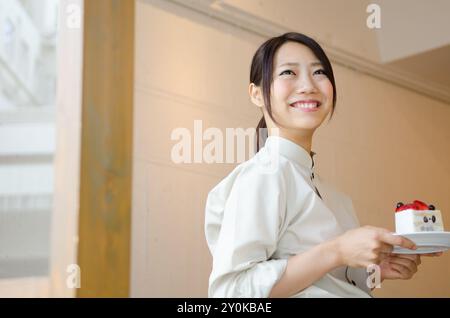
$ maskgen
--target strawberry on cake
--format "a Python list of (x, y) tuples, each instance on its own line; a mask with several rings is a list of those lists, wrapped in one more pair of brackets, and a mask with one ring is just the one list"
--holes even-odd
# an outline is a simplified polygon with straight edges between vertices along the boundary
[(418, 200), (414, 200), (413, 203), (405, 204), (401, 202), (397, 203), (395, 218), (396, 234), (404, 234), (422, 232), (431, 232), (444, 231), (442, 216), (440, 211), (435, 209), (434, 205), (428, 205), (423, 202)]

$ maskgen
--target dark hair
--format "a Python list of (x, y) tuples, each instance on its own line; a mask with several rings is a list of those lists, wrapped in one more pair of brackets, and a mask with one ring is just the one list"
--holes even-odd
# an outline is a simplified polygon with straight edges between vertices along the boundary
[[(259, 87), (262, 87), (265, 108), (271, 119), (276, 123), (275, 119), (273, 118), (270, 100), (271, 90), (271, 86), (273, 79), (273, 62), (275, 54), (282, 45), (287, 42), (296, 42), (304, 45), (311, 49), (312, 51), (322, 64), (326, 75), (329, 79), (333, 87), (333, 105), (330, 120), (334, 112), (336, 101), (336, 88), (334, 76), (330, 61), (321, 47), (315, 40), (303, 34), (294, 32), (289, 32), (277, 37), (270, 38), (259, 47), (252, 59), (250, 75), (250, 83), (253, 83)], [(259, 128), (267, 128), (264, 115), (259, 122), (256, 130), (256, 141), (257, 147), (256, 151), (259, 151), (260, 147), (260, 139)]]

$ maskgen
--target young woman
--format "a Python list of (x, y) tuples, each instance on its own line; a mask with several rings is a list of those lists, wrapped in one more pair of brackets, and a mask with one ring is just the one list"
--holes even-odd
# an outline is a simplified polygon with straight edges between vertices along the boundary
[[(314, 153), (311, 149), (313, 134), (330, 113), (330, 120), (336, 105), (336, 89), (332, 67), (324, 51), (313, 39), (298, 33), (289, 33), (267, 40), (255, 53), (251, 67), (249, 92), (252, 102), (262, 110), (263, 117), (256, 128), (268, 128), (268, 137), (259, 144), (261, 137), (258, 132), (258, 151), (254, 157), (238, 166), (209, 193), (206, 204), (205, 231), (207, 242), (213, 257), (213, 267), (209, 282), (209, 297), (370, 297), (369, 280), (376, 279), (378, 274), (381, 279), (409, 279), (417, 270), (421, 258), (417, 255), (391, 255), (394, 245), (415, 250), (415, 244), (406, 238), (394, 235), (386, 229), (366, 226), (360, 227), (350, 198), (322, 180), (314, 171)], [(379, 272), (366, 271), (373, 264), (379, 264)]]

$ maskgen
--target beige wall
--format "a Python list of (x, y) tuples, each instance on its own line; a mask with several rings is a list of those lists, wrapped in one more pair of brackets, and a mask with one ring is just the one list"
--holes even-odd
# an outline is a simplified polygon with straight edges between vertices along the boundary
[[(136, 55), (132, 243), (132, 262), (131, 295), (146, 297), (203, 297), (207, 295), (207, 284), (211, 266), (211, 260), (204, 237), (204, 207), (207, 193), (215, 185), (234, 167), (230, 164), (190, 164), (176, 165), (170, 160), (171, 148), (176, 142), (170, 139), (172, 130), (178, 127), (187, 127), (192, 133), (194, 120), (202, 119), (204, 130), (209, 127), (254, 127), (259, 119), (259, 113), (250, 103), (247, 96), (248, 74), (251, 57), (263, 38), (175, 4), (162, 1), (137, 1), (136, 14)], [(319, 129), (313, 142), (313, 149), (317, 154), (317, 170), (320, 174), (352, 197), (362, 224), (368, 224), (394, 229), (394, 208), (397, 201), (410, 201), (417, 198), (433, 204), (442, 210), (448, 231), (450, 224), (450, 167), (448, 160), (450, 153), (450, 105), (445, 104), (335, 64), (338, 92), (338, 106), (333, 120)], [(412, 281), (386, 282), (376, 296), (435, 296), (450, 297), (450, 252), (442, 258), (424, 259), (419, 272)]]
[(378, 61), (380, 59), (377, 39), (379, 31), (370, 29), (366, 27), (366, 19), (368, 15), (366, 11), (367, 6), (374, 1), (366, 0), (346, 0), (342, 1), (328, 0), (283, 0), (279, 1), (267, 0), (223, 0), (224, 7), (232, 12), (244, 12), (249, 13), (253, 16), (278, 25), (294, 30), (299, 30), (308, 35), (313, 35), (324, 43), (337, 49), (344, 50), (358, 56), (374, 61)]

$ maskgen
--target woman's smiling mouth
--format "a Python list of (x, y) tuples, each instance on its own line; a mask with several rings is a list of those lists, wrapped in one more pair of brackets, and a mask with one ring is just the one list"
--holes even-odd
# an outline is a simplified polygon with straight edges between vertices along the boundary
[(315, 100), (303, 100), (301, 101), (297, 101), (293, 103), (289, 104), (291, 105), (289, 106), (300, 110), (306, 112), (312, 112), (317, 111), (321, 104), (319, 101)]

